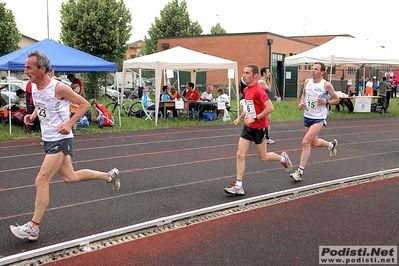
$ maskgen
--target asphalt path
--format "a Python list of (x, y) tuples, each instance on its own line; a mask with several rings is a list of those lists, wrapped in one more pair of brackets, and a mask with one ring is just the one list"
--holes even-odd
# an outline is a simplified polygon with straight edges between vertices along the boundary
[[(229, 197), (222, 191), (235, 177), (235, 158), (237, 143), (242, 126), (226, 125), (210, 126), (85, 135), (75, 137), (75, 154), (73, 161), (76, 170), (86, 168), (107, 171), (116, 166), (121, 170), (121, 189), (115, 193), (105, 182), (93, 181), (70, 185), (65, 185), (57, 174), (50, 184), (51, 201), (42, 223), (39, 241), (32, 243), (15, 238), (8, 230), (9, 225), (17, 223), (22, 224), (31, 219), (34, 206), (35, 192), (34, 180), (44, 156), (43, 147), (38, 144), (38, 139), (6, 141), (0, 143), (0, 246), (0, 256), (7, 256), (34, 249), (179, 213), (233, 201), (243, 197)], [(328, 120), (328, 126), (322, 129), (320, 136), (326, 140), (339, 139), (338, 152), (337, 157), (330, 157), (327, 149), (313, 149), (302, 182), (294, 183), (289, 176), (278, 162), (259, 162), (254, 144), (250, 149), (247, 159), (247, 167), (244, 179), (245, 197), (250, 197), (325, 181), (387, 169), (397, 168), (399, 131), (398, 118), (355, 119)], [(268, 150), (279, 153), (287, 151), (296, 167), (299, 162), (301, 143), (304, 134), (303, 121), (294, 122), (273, 122), (271, 137), (276, 140), (276, 144), (268, 146)]]

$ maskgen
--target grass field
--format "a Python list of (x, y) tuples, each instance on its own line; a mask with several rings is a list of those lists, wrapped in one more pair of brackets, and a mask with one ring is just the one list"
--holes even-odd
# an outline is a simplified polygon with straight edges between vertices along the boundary
[[(223, 124), (232, 123), (232, 121), (223, 122), (222, 120), (210, 121), (204, 121), (196, 119), (190, 119), (184, 116), (181, 116), (177, 119), (158, 120), (158, 125), (155, 125), (154, 120), (146, 120), (143, 118), (137, 118), (129, 117), (121, 111), (121, 117), (119, 121), (118, 113), (114, 114), (115, 122), (115, 126), (112, 127), (100, 128), (97, 123), (93, 122), (86, 128), (78, 129), (79, 134), (85, 134), (105, 132), (130, 131), (144, 130), (160, 128), (187, 127), (214, 124)], [(280, 102), (273, 102), (276, 111), (272, 115), (272, 122), (283, 121), (295, 121), (303, 119), (303, 112), (298, 110), (297, 106), (299, 99), (287, 99), (286, 101)], [(389, 114), (367, 113), (350, 113), (346, 110), (339, 112), (336, 111), (335, 106), (330, 107), (332, 112), (327, 119), (365, 118), (376, 117), (394, 117), (399, 116), (399, 108), (398, 106), (399, 98), (394, 98), (390, 100)], [(31, 134), (27, 134), (25, 128), (18, 126), (11, 126), (11, 135), (9, 124), (1, 123), (0, 126), (0, 141), (5, 140), (28, 138), (40, 138), (40, 132), (35, 132)], [(105, 104), (110, 103), (110, 100), (104, 100), (99, 102)], [(90, 111), (94, 114), (94, 109)]]

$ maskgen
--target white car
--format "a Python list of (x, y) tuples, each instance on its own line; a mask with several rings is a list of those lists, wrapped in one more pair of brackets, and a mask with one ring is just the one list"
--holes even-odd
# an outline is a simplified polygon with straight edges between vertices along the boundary
[(106, 95), (110, 98), (114, 100), (118, 98), (119, 96), (120, 98), (120, 93), (117, 91), (113, 89), (107, 88), (106, 91)]
[[(105, 94), (106, 96), (113, 100), (116, 100), (119, 96), (120, 98), (120, 93), (117, 91), (113, 89), (112, 88), (111, 86), (107, 86)], [(101, 86), (99, 92), (100, 92), (100, 96), (104, 96), (104, 86)]]
[[(1, 94), (0, 101), (1, 101), (0, 105), (3, 106), (9, 104), (17, 104), (23, 106), (24, 106), (24, 99), (20, 99), (16, 94), (17, 89), (23, 89), (21, 90), (25, 91), (25, 86), (21, 83), (11, 83), (6, 87), (1, 90)], [(1, 87), (8, 84), (3, 82), (4, 83), (0, 83), (0, 87)]]

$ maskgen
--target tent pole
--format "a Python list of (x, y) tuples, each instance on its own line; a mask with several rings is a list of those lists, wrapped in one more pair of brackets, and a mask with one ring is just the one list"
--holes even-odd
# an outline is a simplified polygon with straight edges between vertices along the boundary
[(177, 82), (179, 95), (181, 93), (180, 82), (180, 74), (179, 76), (180, 72), (181, 71), (177, 70), (177, 80), (178, 84)]
[[(122, 70), (123, 70), (122, 73), (122, 81), (121, 94), (124, 94), (125, 83), (126, 79), (126, 74), (127, 68), (123, 67)], [(115, 87), (119, 87), (118, 86), (118, 83), (116, 83), (117, 86)], [(121, 124), (121, 119), (120, 121), (120, 126)], [(118, 92), (118, 88), (117, 88), (117, 90)]]
[(8, 82), (9, 98), (8, 108), (9, 114), (9, 133), (11, 136), (12, 132), (12, 124), (11, 117), (12, 119), (11, 110), (11, 89), (10, 82), (11, 78), (10, 74), (10, 70), (8, 70), (8, 79), (7, 83)]
[(230, 100), (231, 98), (231, 79), (229, 76), (228, 81), (229, 95)]
[(331, 62), (330, 67), (331, 65), (330, 70), (330, 80), (329, 80), (331, 84), (332, 80), (332, 73), (333, 63), (334, 59), (333, 58), (333, 54), (331, 57)]
[(286, 67), (284, 63), (283, 71), (284, 75), (283, 84), (283, 91), (282, 96), (283, 106), (283, 110), (285, 107), (285, 94), (286, 88), (285, 84), (286, 78)]
[(235, 72), (234, 74), (235, 78), (236, 90), (236, 105), (237, 115), (237, 119), (240, 115), (240, 104), (239, 106), (240, 98), (241, 95), (240, 94), (239, 82), (238, 75), (238, 69), (236, 66), (236, 69), (237, 71), (233, 71)]
[[(118, 108), (118, 116), (120, 128), (122, 126), (121, 123), (121, 118), (120, 113), (122, 102), (121, 92), (120, 94), (119, 92), (117, 95), (118, 99), (117, 99), (119, 103)], [(118, 77), (117, 72), (115, 72), (116, 82), (115, 84), (118, 84)], [(117, 87), (117, 91), (118, 93), (118, 88)], [(107, 84), (104, 85), (107, 86)]]
[(364, 72), (363, 77), (363, 92), (362, 92), (364, 96), (364, 93), (363, 93), (365, 90), (365, 65), (363, 65), (363, 74)]

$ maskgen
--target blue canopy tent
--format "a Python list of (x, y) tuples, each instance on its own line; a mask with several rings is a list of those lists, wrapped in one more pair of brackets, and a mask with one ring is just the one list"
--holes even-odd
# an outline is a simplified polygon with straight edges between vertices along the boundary
[(36, 43), (11, 53), (0, 57), (0, 70), (19, 71), (24, 71), (25, 65), (25, 61), (30, 52), (37, 50), (45, 54), (49, 59), (51, 63), (51, 67), (57, 72), (117, 72), (117, 64), (105, 60), (56, 42), (49, 39), (44, 40)]
[[(44, 40), (36, 43), (16, 51), (0, 57), (0, 70), (8, 70), (9, 75), (10, 77), (10, 71), (24, 71), (25, 67), (25, 62), (30, 52), (37, 50), (45, 54), (50, 60), (52, 69), (57, 72), (117, 72), (117, 64), (105, 60), (56, 42), (49, 39)], [(10, 120), (10, 135), (11, 133), (11, 117)]]

